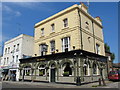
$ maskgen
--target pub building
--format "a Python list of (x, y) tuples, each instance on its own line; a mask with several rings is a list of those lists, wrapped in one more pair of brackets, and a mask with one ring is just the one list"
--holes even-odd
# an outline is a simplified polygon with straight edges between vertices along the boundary
[(19, 69), (20, 75), (19, 79), (23, 81), (25, 80), (36, 81), (52, 82), (65, 83), (77, 83), (75, 82), (84, 83), (98, 81), (101, 77), (105, 79), (107, 78), (107, 57), (105, 57), (104, 43), (102, 25), (102, 21), (99, 16), (95, 17), (95, 18), (91, 16), (88, 12), (88, 8), (83, 2), (79, 5), (76, 4), (62, 11), (61, 11), (54, 15), (42, 21), (35, 24), (34, 29), (35, 27), (34, 38), (34, 53), (33, 57), (30, 58), (20, 59), (20, 64)]

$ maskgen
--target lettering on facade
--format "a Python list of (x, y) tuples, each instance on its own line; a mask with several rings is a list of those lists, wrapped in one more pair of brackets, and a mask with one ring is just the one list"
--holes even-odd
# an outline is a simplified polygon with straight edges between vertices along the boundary
[(42, 61), (46, 59), (44, 58), (39, 58), (41, 59), (37, 59), (37, 61)]

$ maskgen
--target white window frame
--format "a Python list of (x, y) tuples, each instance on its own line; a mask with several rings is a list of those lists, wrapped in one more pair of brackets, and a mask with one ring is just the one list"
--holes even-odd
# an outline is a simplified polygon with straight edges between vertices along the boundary
[(100, 45), (96, 43), (96, 53), (99, 54), (100, 54)]
[(18, 55), (16, 55), (16, 63), (18, 63), (18, 59), (19, 61), (18, 56)]
[[(62, 52), (65, 52), (65, 50), (67, 47), (69, 52), (70, 50), (70, 37), (64, 37), (66, 38), (62, 38)], [(68, 41), (65, 41), (66, 40)], [(67, 43), (66, 44), (66, 42), (67, 42)]]
[(52, 32), (55, 32), (55, 25), (54, 22), (51, 26)]
[(8, 53), (10, 53), (10, 47), (8, 47)]
[[(41, 57), (42, 54), (41, 54), (43, 50), (43, 48), (45, 44), (40, 44), (39, 47), (39, 52)], [(43, 52), (43, 55), (47, 55), (45, 54), (47, 53)]]
[(5, 54), (7, 54), (7, 48), (5, 48)]
[(68, 18), (66, 18), (62, 21), (64, 22), (64, 27), (68, 27)]
[[(53, 52), (55, 52), (55, 44), (55, 40), (51, 40), (53, 41), (50, 41), (50, 50), (51, 54)], [(54, 41), (54, 44), (51, 43), (53, 43)], [(54, 45), (54, 46), (53, 47), (53, 45)]]
[(44, 28), (42, 28), (41, 31), (41, 36), (44, 36)]
[(16, 51), (19, 51), (19, 48), (20, 44), (17, 44), (17, 48)]

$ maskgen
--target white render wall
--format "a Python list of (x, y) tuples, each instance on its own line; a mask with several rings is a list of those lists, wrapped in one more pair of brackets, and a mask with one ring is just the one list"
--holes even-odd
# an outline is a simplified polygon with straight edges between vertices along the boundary
[[(10, 68), (8, 69), (15, 69), (17, 71), (16, 74), (18, 76), (16, 76), (18, 80), (19, 74), (19, 69), (18, 71), (19, 65), (19, 59), (23, 58), (23, 55), (30, 56), (34, 55), (33, 54), (33, 50), (34, 38), (31, 36), (23, 34), (20, 35), (6, 42), (5, 43), (4, 45), (3, 58), (1, 62), (1, 65), (3, 68), (7, 66)], [(17, 44), (19, 44), (19, 48), (17, 52)], [(10, 47), (10, 50), (8, 54), (8, 51), (8, 47)], [(5, 53), (6, 47), (7, 49), (7, 53)], [(16, 57), (16, 56), (18, 55), (18, 61)], [(14, 45), (16, 45), (15, 49), (14, 50)], [(13, 61), (13, 57), (14, 55), (14, 59)], [(8, 60), (7, 62), (7, 58), (9, 58)], [(6, 57), (6, 61), (5, 59)], [(5, 61), (5, 65), (4, 63)]]
[[(7, 60), (6, 59), (6, 64), (5, 65), (7, 65), (7, 67), (10, 63), (11, 62), (13, 61), (13, 55), (14, 57), (14, 62), (15, 64), (20, 63), (16, 61), (16, 55), (18, 55), (18, 59), (19, 59), (23, 58), (23, 54), (28, 56), (32, 56), (33, 54), (33, 46), (34, 38), (32, 36), (24, 35), (26, 34), (22, 34), (18, 36), (6, 42), (5, 41), (4, 48), (3, 59), (1, 63), (2, 63), (3, 66), (4, 64), (4, 60), (4, 59), (8, 57), (9, 59), (7, 64)], [(19, 44), (19, 51), (16, 51), (17, 47), (17, 44)], [(10, 53), (14, 50), (14, 45), (16, 45), (16, 47), (14, 53)], [(8, 54), (8, 47), (10, 47), (10, 51)], [(5, 54), (5, 50), (7, 47), (7, 54)]]

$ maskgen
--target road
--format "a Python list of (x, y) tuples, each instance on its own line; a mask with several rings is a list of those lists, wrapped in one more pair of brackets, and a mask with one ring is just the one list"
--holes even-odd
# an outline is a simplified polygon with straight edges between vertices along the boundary
[[(0, 89), (1, 87), (4, 88), (118, 88), (118, 85), (120, 85), (120, 82), (111, 82), (109, 81), (105, 84), (108, 86), (97, 86), (99, 85), (98, 82), (96, 83), (85, 84), (80, 86), (78, 86), (70, 84), (63, 84), (49, 83), (35, 82), (15, 82), (9, 81), (5, 81), (1, 83), (0, 81)], [(92, 87), (95, 86), (97, 87)]]

